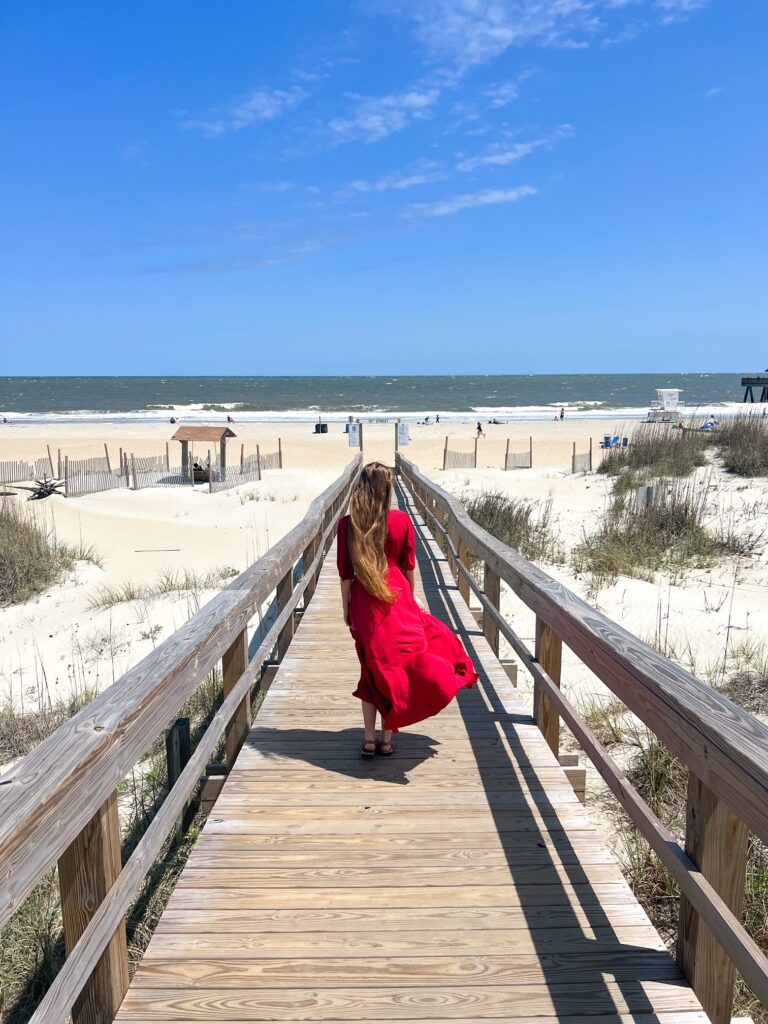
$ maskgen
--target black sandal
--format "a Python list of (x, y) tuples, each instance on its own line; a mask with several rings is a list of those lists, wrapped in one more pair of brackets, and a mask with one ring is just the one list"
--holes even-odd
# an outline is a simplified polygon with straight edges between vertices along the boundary
[(379, 740), (376, 745), (376, 753), (382, 756), (391, 756), (394, 752), (394, 743), (392, 739), (385, 742)]
[(377, 745), (376, 741), (369, 741), (363, 740), (360, 747), (360, 755), (365, 758), (370, 758), (374, 757), (377, 751)]

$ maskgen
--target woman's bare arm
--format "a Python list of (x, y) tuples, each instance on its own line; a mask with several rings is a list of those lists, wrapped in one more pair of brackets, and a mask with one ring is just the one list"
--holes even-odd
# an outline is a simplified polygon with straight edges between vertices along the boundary
[(353, 579), (349, 579), (347, 580), (341, 580), (341, 589), (343, 612), (344, 623), (349, 626), (349, 608), (351, 591), (352, 587)]

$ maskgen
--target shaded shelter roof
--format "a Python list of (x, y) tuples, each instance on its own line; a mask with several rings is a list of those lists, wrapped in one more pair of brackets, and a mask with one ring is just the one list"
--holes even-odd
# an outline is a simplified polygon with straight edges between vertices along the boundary
[(225, 426), (221, 427), (211, 426), (182, 426), (174, 434), (171, 439), (181, 441), (198, 441), (219, 442), (223, 439), (236, 436), (232, 430)]

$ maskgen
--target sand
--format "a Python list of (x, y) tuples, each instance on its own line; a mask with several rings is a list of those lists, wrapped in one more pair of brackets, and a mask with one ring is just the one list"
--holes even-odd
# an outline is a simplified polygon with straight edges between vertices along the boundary
[[(249, 455), (258, 443), (263, 453), (275, 450), (281, 436), (285, 468), (265, 472), (263, 481), (212, 496), (205, 488), (154, 488), (136, 492), (122, 489), (75, 498), (56, 497), (29, 505), (66, 541), (91, 544), (102, 559), (102, 567), (80, 562), (64, 581), (32, 601), (0, 610), (0, 697), (25, 707), (83, 690), (102, 690), (150, 651), (216, 592), (210, 587), (179, 595), (139, 599), (100, 609), (90, 607), (100, 588), (124, 584), (153, 585), (162, 573), (240, 572), (301, 520), (311, 500), (335, 478), (354, 453), (340, 424), (330, 424), (328, 434), (315, 435), (310, 424), (233, 424), (237, 437), (229, 443), (230, 461), (239, 459), (240, 443)], [(727, 653), (745, 641), (762, 644), (768, 637), (768, 561), (763, 548), (750, 558), (726, 559), (711, 568), (690, 571), (682, 581), (660, 575), (654, 583), (625, 578), (593, 595), (567, 564), (545, 567), (548, 572), (642, 638), (659, 643), (703, 677), (718, 671)], [(478, 440), (478, 469), (441, 471), (445, 434), (452, 449), (472, 452), (475, 432), (471, 424), (412, 426), (407, 456), (445, 488), (458, 495), (491, 487), (537, 500), (552, 499), (555, 520), (566, 552), (600, 521), (608, 501), (609, 481), (598, 474), (570, 474), (572, 446), (585, 453), (592, 437), (595, 466), (600, 458), (599, 440), (606, 431), (605, 421), (521, 422), (485, 427), (487, 437)], [(115, 463), (119, 447), (138, 455), (160, 455), (175, 428), (168, 425), (69, 425), (8, 427), (0, 435), (0, 460), (44, 458), (47, 444), (74, 458), (102, 456), (105, 442)], [(731, 479), (715, 468), (696, 472), (702, 486), (709, 486), (712, 517), (728, 515), (753, 522), (768, 509), (768, 482)], [(562, 686), (578, 704), (607, 693), (577, 659), (566, 652)], [(365, 458), (393, 462), (394, 425), (364, 425)], [(522, 637), (533, 640), (533, 615), (505, 590), (502, 607)], [(501, 468), (508, 437), (511, 451), (524, 451), (533, 435), (533, 469), (506, 472)]]

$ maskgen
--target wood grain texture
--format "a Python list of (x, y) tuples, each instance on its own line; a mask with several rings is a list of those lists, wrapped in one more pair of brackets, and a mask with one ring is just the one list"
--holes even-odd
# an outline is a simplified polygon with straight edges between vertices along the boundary
[[(65, 943), (68, 957), (121, 871), (120, 827), (116, 794), (112, 794), (59, 859), (58, 870)], [(73, 1024), (104, 1024), (113, 1020), (128, 987), (128, 957), (124, 918), (111, 937), (88, 983), (75, 1002), (72, 1011)]]
[[(748, 829), (694, 774), (689, 773), (685, 851), (737, 918), (741, 918), (744, 900)], [(698, 993), (712, 1024), (729, 1024), (732, 1011), (736, 966), (684, 894), (681, 899), (677, 956), (678, 962)]]

